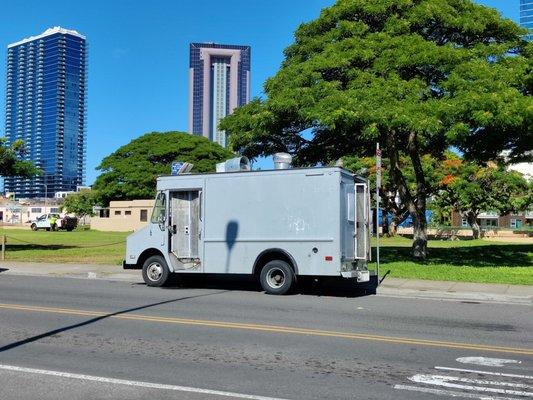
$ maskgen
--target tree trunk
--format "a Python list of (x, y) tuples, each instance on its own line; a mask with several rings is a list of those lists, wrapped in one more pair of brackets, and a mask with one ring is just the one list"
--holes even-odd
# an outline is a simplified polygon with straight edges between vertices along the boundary
[(413, 257), (418, 260), (425, 260), (427, 253), (427, 225), (425, 213), (425, 206), (423, 210), (418, 207), (415, 207), (416, 209), (412, 215), (413, 223), (413, 246), (412, 244)]
[(397, 234), (398, 227), (401, 223), (405, 221), (405, 220), (409, 214), (408, 214), (407, 210), (403, 209), (401, 210), (395, 210), (392, 215), (391, 223), (389, 225), (389, 236), (392, 237), (396, 236)]
[(388, 214), (389, 214), (388, 210), (384, 209), (381, 209), (382, 227), (382, 233), (383, 235), (388, 234), (386, 235), (390, 236), (390, 227), (388, 219)]
[(393, 216), (389, 225), (388, 234), (389, 237), (393, 237), (397, 235), (398, 224), (396, 218)]
[(466, 218), (468, 223), (472, 229), (474, 239), (479, 239), (482, 235), (481, 228), (477, 221), (477, 215), (476, 213), (472, 211), (468, 211), (466, 214)]
[(424, 260), (427, 255), (427, 225), (425, 216), (427, 191), (426, 183), (419, 152), (419, 147), (415, 131), (408, 134), (408, 139), (407, 150), (413, 166), (416, 183), (416, 189), (414, 195), (410, 192), (401, 170), (399, 159), (399, 151), (397, 145), (398, 139), (395, 131), (389, 131), (387, 137), (387, 144), (390, 161), (390, 175), (396, 185), (403, 204), (407, 205), (410, 214), (413, 220), (414, 234), (412, 249), (413, 257), (418, 260)]

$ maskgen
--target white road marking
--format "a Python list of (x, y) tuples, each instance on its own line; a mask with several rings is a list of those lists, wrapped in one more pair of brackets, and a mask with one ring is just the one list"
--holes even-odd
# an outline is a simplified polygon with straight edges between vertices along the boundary
[(439, 375), (425, 375), (428, 376), (433, 376), (439, 379), (450, 381), (455, 381), (469, 383), (497, 386), (504, 386), (516, 388), (529, 389), (533, 388), (533, 386), (525, 385), (527, 384), (496, 381), (487, 380), (481, 379), (475, 379), (459, 377)]
[[(454, 389), (467, 390), (490, 393), (521, 396), (533, 397), (533, 392), (528, 392), (516, 390), (494, 388), (488, 387), (452, 383), (455, 381), (461, 381), (461, 378), (438, 375), (432, 375), (416, 374), (408, 379), (412, 381), (418, 383), (445, 387)], [(509, 384), (505, 386), (517, 387), (513, 384)], [(473, 383), (479, 383), (474, 381)]]
[(533, 376), (522, 375), (516, 374), (500, 373), (498, 372), (484, 371), (456, 368), (436, 366), (435, 369), (440, 370), (452, 371), (465, 372), (488, 375), (507, 377), (523, 379), (528, 379), (533, 380)]
[(479, 357), (461, 357), (456, 359), (458, 362), (466, 364), (471, 364), (483, 366), (499, 367), (503, 367), (507, 364), (519, 364), (522, 362), (518, 360), (506, 359), (495, 358)]
[(0, 369), (4, 370), (27, 373), (53, 376), (58, 377), (90, 381), (131, 386), (175, 391), (188, 392), (236, 398), (240, 399), (257, 400), (287, 400), (285, 399), (252, 395), (214, 390), (190, 387), (161, 384), (147, 382), (126, 380), (88, 375), (76, 374), (65, 372), (28, 368), (0, 364)]
[(422, 387), (407, 385), (402, 385), (398, 384), (394, 386), (395, 389), (413, 391), (432, 394), (453, 397), (458, 397), (474, 399), (487, 400), (517, 400), (516, 398), (504, 397), (499, 397), (489, 396), (486, 394), (482, 394), (459, 392), (447, 390)]

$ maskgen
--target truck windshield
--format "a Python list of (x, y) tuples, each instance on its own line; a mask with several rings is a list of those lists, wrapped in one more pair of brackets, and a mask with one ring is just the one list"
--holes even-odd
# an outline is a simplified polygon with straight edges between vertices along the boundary
[(153, 212), (151, 218), (151, 222), (154, 223), (161, 223), (165, 221), (166, 219), (166, 200), (165, 193), (161, 192), (159, 192), (156, 198), (154, 207)]

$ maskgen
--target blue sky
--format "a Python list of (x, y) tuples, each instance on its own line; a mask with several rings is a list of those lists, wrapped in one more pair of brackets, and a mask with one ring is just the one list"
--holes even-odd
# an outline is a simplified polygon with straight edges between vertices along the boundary
[[(44, 1), (28, 0), (21, 2), (6, 0), (0, 14), (0, 54), (0, 136), (4, 131), (6, 45), (24, 38), (41, 33), (48, 27), (57, 26), (76, 30), (88, 37), (89, 49), (87, 184), (92, 184), (97, 174), (95, 168), (104, 157), (137, 136), (149, 131), (188, 130), (188, 42), (211, 41), (221, 43), (250, 45), (252, 49), (252, 96), (261, 96), (263, 81), (275, 73), (281, 62), (283, 49), (292, 42), (292, 34), (299, 24), (315, 18), (323, 8), (333, 4), (334, 0), (178, 0), (140, 0)], [(506, 17), (519, 21), (519, 0), (479, 0), (478, 2), (498, 9)]]

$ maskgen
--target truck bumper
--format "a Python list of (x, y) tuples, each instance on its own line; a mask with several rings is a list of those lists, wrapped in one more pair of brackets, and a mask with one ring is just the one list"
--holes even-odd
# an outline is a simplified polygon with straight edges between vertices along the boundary
[(341, 270), (341, 274), (343, 278), (355, 278), (359, 282), (370, 282), (370, 272), (367, 268), (365, 263), (359, 263), (355, 261), (353, 262), (348, 262), (344, 263)]
[(342, 271), (341, 274), (343, 278), (356, 278), (356, 279), (358, 283), (363, 282), (369, 282), (370, 280), (370, 271), (366, 270), (354, 270), (350, 271)]
[(124, 260), (123, 259), (122, 264), (123, 269), (129, 270), (130, 269), (138, 269), (138, 268), (137, 264), (130, 264), (126, 263), (126, 260)]

